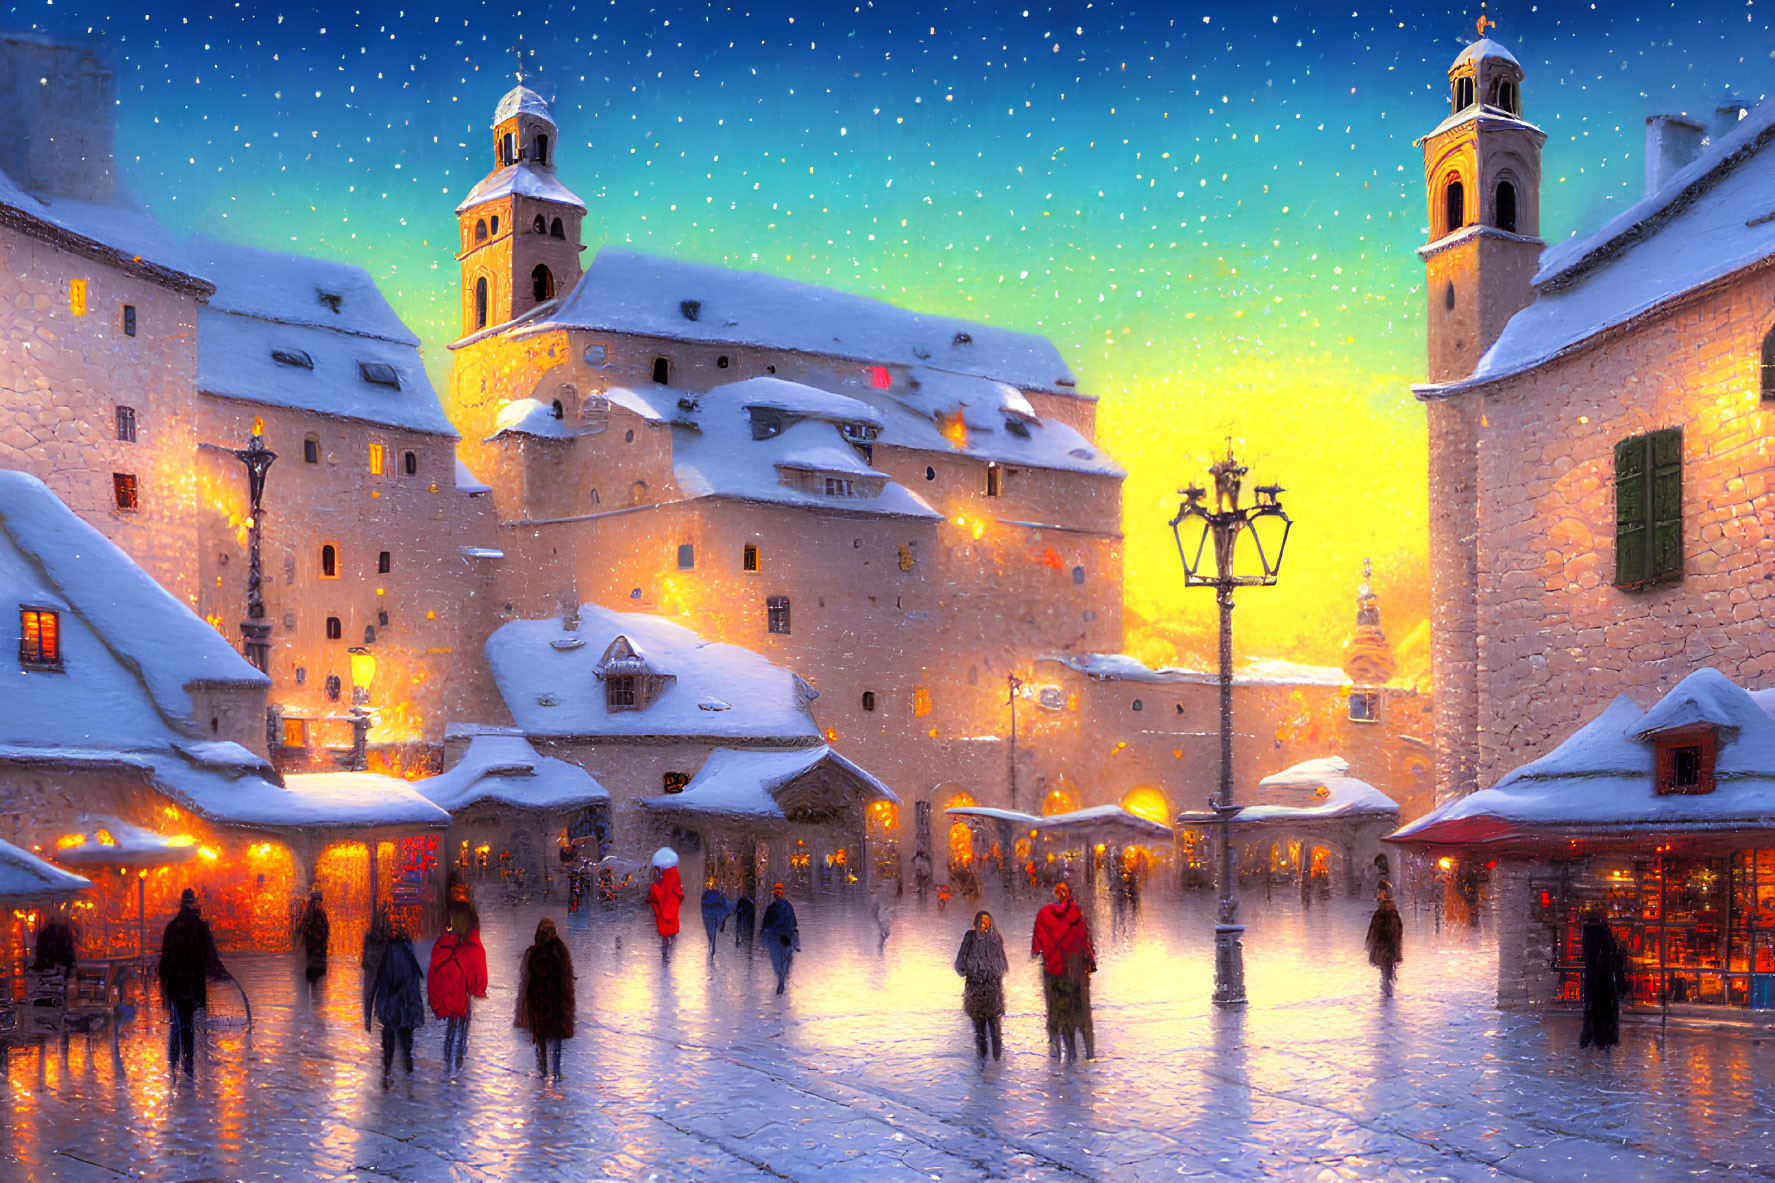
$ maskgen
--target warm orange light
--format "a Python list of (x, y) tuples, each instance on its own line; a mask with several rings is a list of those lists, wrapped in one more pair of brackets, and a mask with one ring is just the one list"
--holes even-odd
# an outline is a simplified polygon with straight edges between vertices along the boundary
[(939, 414), (937, 422), (941, 434), (955, 449), (966, 449), (968, 442), (968, 432), (961, 413), (957, 412), (953, 414)]
[(115, 838), (109, 831), (102, 827), (95, 830), (95, 839), (101, 845), (111, 847), (117, 846), (118, 844)]
[(207, 847), (199, 847), (199, 854), (206, 859), (212, 861), (219, 859), (219, 853)]
[(1451, 858), (1443, 857), (1438, 860), (1438, 865), (1441, 869), (1446, 870), (1451, 869), (1453, 864)]
[(353, 647), (349, 653), (350, 668), (354, 686), (361, 687), (367, 691), (373, 682), (376, 673), (377, 665), (375, 656), (363, 647)]
[(82, 846), (86, 843), (86, 836), (82, 834), (69, 834), (57, 838), (55, 844), (57, 849), (63, 850), (76, 848)]
[(253, 436), (262, 436), (264, 433), (264, 420), (260, 417), (255, 417), (253, 421), (252, 432)]
[(195, 844), (194, 838), (189, 835), (180, 835), (166, 839), (166, 845), (173, 847), (188, 847)]

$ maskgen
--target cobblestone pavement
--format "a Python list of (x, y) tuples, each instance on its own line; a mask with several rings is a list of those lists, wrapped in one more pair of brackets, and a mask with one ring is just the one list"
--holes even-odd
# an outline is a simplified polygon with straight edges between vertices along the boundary
[(1227, 1014), (1210, 1007), (1208, 900), (1194, 898), (1123, 918), (1098, 905), (1097, 1061), (1070, 1067), (1047, 1059), (1036, 968), (1023, 957), (1033, 902), (998, 909), (1012, 957), (1004, 1063), (979, 1065), (950, 963), (972, 906), (902, 903), (885, 949), (860, 903), (801, 903), (804, 944), (785, 997), (774, 996), (767, 958), (721, 943), (712, 964), (696, 920), (664, 967), (646, 917), (632, 908), (563, 918), (580, 977), (581, 1034), (568, 1045), (564, 1088), (540, 1083), (530, 1049), (510, 1027), (517, 958), (543, 907), (483, 909), (494, 984), (477, 1014), (466, 1069), (452, 1080), (439, 1070), (440, 1024), (420, 1031), (417, 1074), (384, 1092), (360, 1018), (356, 958), (339, 959), (312, 996), (293, 956), (231, 956), (255, 1004), (251, 1031), (224, 987), (202, 1041), (195, 1080), (174, 1083), (165, 1067), (165, 1018), (150, 1010), (121, 1029), (12, 1053), (0, 1178), (109, 1180), (135, 1172), (153, 1179), (1107, 1179), (1638, 1179), (1775, 1177), (1775, 1118), (1766, 1102), (1774, 1057), (1757, 1027), (1700, 1028), (1632, 1021), (1614, 1054), (1578, 1050), (1573, 1018), (1502, 1015), (1491, 1006), (1495, 954), (1481, 930), (1435, 931), (1428, 915), (1407, 915), (1407, 955), (1396, 1000), (1382, 1001), (1360, 947), (1367, 906), (1342, 900), (1303, 912), (1297, 900), (1247, 904), (1250, 1008)]

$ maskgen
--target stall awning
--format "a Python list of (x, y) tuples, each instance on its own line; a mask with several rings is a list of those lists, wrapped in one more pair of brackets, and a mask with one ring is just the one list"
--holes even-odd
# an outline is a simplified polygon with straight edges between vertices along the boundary
[(439, 775), (414, 782), (412, 787), (439, 807), (453, 812), (482, 801), (493, 801), (516, 808), (536, 810), (567, 810), (609, 800), (609, 792), (585, 770), (562, 760), (541, 756), (522, 736), (507, 734), (475, 734), (459, 761)]
[(91, 881), (79, 875), (62, 870), (31, 853), (4, 841), (0, 841), (0, 899), (18, 901), (69, 896), (93, 888)]
[(1132, 813), (1119, 804), (1097, 806), (1038, 819), (1033, 827), (1038, 833), (1059, 835), (1086, 834), (1103, 837), (1116, 836), (1136, 841), (1169, 840), (1173, 834), (1171, 826)]

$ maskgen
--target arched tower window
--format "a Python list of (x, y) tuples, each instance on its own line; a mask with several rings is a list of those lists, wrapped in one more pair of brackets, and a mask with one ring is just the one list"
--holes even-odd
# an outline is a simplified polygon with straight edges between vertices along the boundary
[(547, 233), (547, 223), (544, 215), (538, 213), (533, 220), (533, 231), (539, 235)]
[(562, 220), (558, 217), (552, 220), (550, 231), (550, 236), (559, 239), (564, 239), (564, 229)]
[(1493, 105), (1511, 114), (1519, 114), (1519, 101), (1516, 83), (1508, 78), (1499, 78), (1494, 83)]
[(489, 296), (488, 283), (485, 277), (476, 279), (475, 292), (475, 315), (477, 328), (483, 328), (487, 326), (489, 309)]
[(655, 384), (666, 385), (669, 381), (669, 360), (663, 356), (655, 358), (652, 369), (652, 379)]
[(1466, 109), (1474, 105), (1476, 98), (1475, 80), (1471, 77), (1463, 77), (1456, 80), (1454, 86), (1454, 110), (1458, 112)]
[(506, 166), (515, 163), (515, 145), (513, 133), (508, 132), (501, 137), (501, 163)]
[(538, 264), (533, 270), (531, 275), (534, 299), (540, 302), (553, 298), (555, 289), (552, 274), (546, 265)]
[(1451, 234), (1465, 225), (1464, 184), (1457, 178), (1449, 181), (1445, 191), (1445, 234)]
[(1775, 327), (1772, 327), (1763, 340), (1761, 350), (1760, 386), (1762, 400), (1767, 401), (1775, 401)]
[(549, 137), (545, 134), (538, 134), (535, 138), (534, 147), (535, 162), (539, 165), (547, 165), (549, 161)]
[(1508, 181), (1499, 181), (1496, 191), (1496, 220), (1498, 228), (1513, 233), (1517, 231), (1517, 204), (1515, 187)]
[(338, 557), (336, 547), (331, 543), (323, 545), (321, 549), (321, 575), (326, 578), (336, 578), (338, 574)]
[(1451, 280), (1446, 285), (1444, 301), (1446, 309), (1451, 311), (1455, 308), (1456, 302), (1456, 295), (1455, 286)]
[(474, 237), (477, 242), (485, 241), (488, 235), (487, 222), (483, 219), (478, 219), (475, 226)]

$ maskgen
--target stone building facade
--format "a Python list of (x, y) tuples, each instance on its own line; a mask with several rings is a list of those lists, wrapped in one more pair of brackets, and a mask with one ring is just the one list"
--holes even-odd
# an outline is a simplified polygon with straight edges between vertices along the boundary
[[(1505, 323), (1492, 316), (1476, 330), (1470, 371), (1441, 355), (1432, 290), (1431, 384), (1415, 389), (1429, 416), (1433, 611), (1439, 800), (1484, 788), (1618, 693), (1649, 701), (1705, 662), (1752, 687), (1775, 675), (1775, 647), (1762, 623), (1774, 539), (1764, 520), (1771, 465), (1764, 437), (1775, 388), (1770, 315), (1775, 234), (1764, 219), (1767, 187), (1775, 172), (1775, 108), (1723, 104), (1706, 147), (1699, 123), (1648, 119), (1648, 194), (1594, 234), (1541, 251), (1532, 287), (1524, 292), (1514, 267), (1473, 273), (1479, 301), (1523, 306)], [(1486, 110), (1470, 113), (1474, 136), (1511, 135), (1520, 152), (1540, 141)], [(1498, 69), (1503, 51), (1480, 42), (1479, 70)]]

